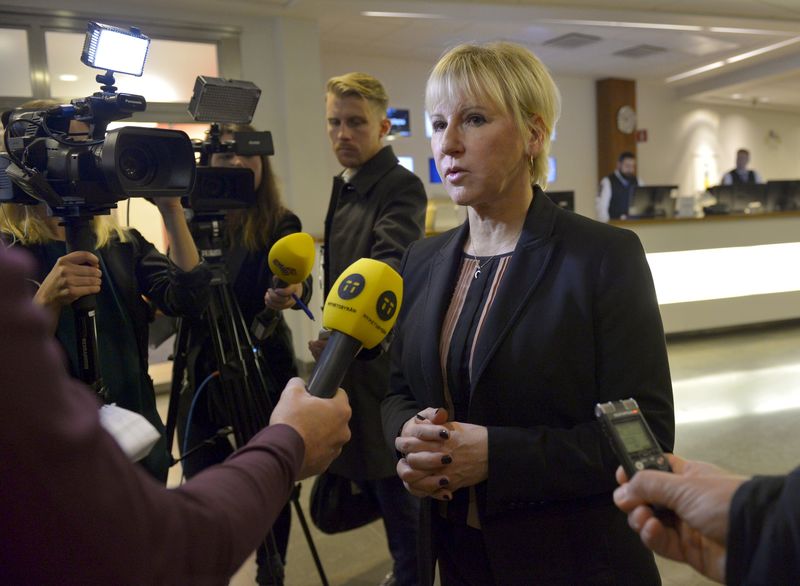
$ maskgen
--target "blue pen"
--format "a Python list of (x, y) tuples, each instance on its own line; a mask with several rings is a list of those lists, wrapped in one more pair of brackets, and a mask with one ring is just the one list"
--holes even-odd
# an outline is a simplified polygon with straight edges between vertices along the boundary
[(295, 302), (305, 313), (312, 321), (316, 321), (312, 313), (308, 307), (296, 294), (292, 293), (291, 295)]

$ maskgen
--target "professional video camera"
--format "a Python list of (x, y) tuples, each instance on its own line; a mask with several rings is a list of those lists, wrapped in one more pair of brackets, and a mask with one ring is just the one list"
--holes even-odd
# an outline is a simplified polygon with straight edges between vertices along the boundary
[(196, 80), (188, 111), (197, 122), (211, 122), (207, 138), (203, 141), (193, 140), (193, 148), (198, 157), (197, 179), (193, 190), (184, 204), (194, 211), (195, 217), (216, 216), (223, 215), (228, 210), (249, 208), (255, 205), (256, 196), (252, 171), (238, 168), (209, 167), (212, 155), (223, 153), (233, 153), (244, 156), (270, 156), (274, 154), (271, 132), (239, 131), (233, 133), (233, 140), (222, 141), (221, 124), (247, 125), (251, 122), (262, 91), (252, 82), (199, 76)]
[[(181, 131), (125, 127), (107, 132), (109, 122), (130, 117), (133, 113), (145, 110), (147, 101), (141, 96), (116, 92), (114, 73), (119, 72), (141, 77), (150, 40), (135, 28), (126, 29), (90, 22), (80, 60), (90, 67), (105, 70), (105, 74), (95, 76), (102, 90), (85, 98), (75, 99), (69, 104), (43, 109), (20, 109), (3, 113), (5, 155), (0, 163), (0, 195), (5, 202), (31, 203), (31, 198), (45, 202), (53, 214), (63, 220), (67, 252), (95, 249), (95, 235), (91, 223), (94, 216), (109, 213), (117, 201), (132, 196), (151, 197), (184, 195), (192, 189), (195, 175), (195, 161), (190, 139)], [(94, 295), (86, 295), (73, 302), (78, 360), (78, 376), (106, 401), (107, 391), (100, 375), (95, 318), (96, 302)], [(75, 123), (87, 124), (88, 132), (80, 133), (74, 129)], [(88, 135), (88, 140), (75, 139), (78, 134)]]
[[(114, 72), (141, 76), (150, 40), (136, 28), (125, 29), (90, 21), (80, 61), (91, 67), (107, 70), (105, 74), (95, 76), (102, 89), (88, 97), (75, 99), (69, 104), (43, 109), (19, 109), (2, 113), (7, 162), (5, 172), (19, 190), (7, 189), (2, 192), (6, 201), (26, 203), (20, 191), (49, 205), (55, 215), (62, 217), (102, 214), (115, 207), (117, 201), (133, 196), (151, 197), (184, 195), (192, 189), (195, 176), (195, 163), (191, 142), (185, 132), (147, 128), (125, 127), (106, 132), (110, 122), (127, 118), (146, 109), (146, 100), (141, 96), (116, 92)], [(69, 127), (74, 121), (88, 124), (88, 140), (77, 140)]]

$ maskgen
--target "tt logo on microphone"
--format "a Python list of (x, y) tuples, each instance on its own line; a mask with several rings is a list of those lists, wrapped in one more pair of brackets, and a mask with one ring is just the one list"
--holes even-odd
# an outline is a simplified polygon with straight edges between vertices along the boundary
[(377, 315), (381, 320), (386, 321), (391, 320), (397, 309), (397, 298), (394, 292), (390, 291), (385, 291), (379, 296), (376, 308)]
[(343, 279), (338, 289), (338, 294), (341, 299), (348, 300), (355, 298), (361, 293), (365, 285), (365, 280), (362, 275), (356, 273), (349, 275)]

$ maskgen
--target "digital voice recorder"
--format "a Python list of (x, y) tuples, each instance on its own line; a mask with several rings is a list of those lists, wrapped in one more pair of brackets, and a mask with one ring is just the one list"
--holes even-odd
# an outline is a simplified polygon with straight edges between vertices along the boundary
[(670, 466), (656, 439), (641, 412), (636, 401), (632, 398), (619, 401), (597, 404), (595, 408), (595, 414), (599, 421), (629, 479), (638, 471), (648, 469), (652, 469), (671, 472)]

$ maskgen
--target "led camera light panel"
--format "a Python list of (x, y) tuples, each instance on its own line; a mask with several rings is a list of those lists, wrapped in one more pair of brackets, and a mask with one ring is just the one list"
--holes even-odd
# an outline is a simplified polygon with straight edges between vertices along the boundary
[(149, 38), (135, 31), (127, 31), (96, 23), (89, 23), (89, 28), (81, 59), (86, 64), (95, 68), (138, 76), (142, 75), (145, 62), (150, 42)]

